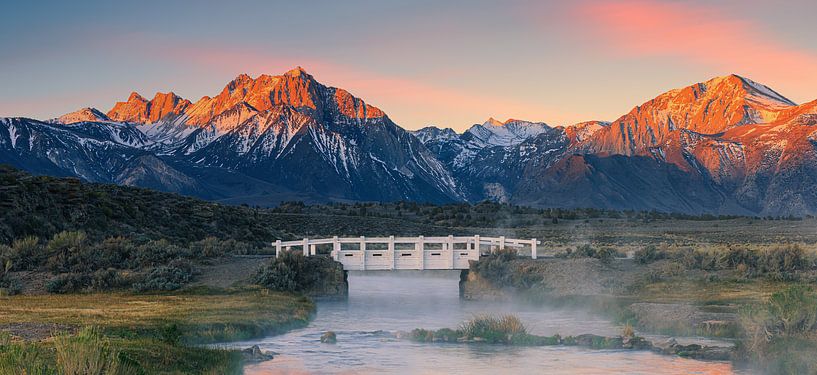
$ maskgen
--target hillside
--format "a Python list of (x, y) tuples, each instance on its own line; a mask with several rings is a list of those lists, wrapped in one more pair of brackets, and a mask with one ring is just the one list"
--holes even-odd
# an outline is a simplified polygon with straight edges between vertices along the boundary
[(46, 239), (64, 230), (83, 230), (92, 238), (98, 240), (114, 236), (123, 236), (141, 241), (165, 239), (183, 245), (209, 237), (239, 241), (262, 247), (277, 239), (291, 239), (308, 234), (338, 235), (347, 234), (384, 234), (396, 231), (408, 233), (440, 233), (442, 229), (424, 224), (364, 217), (353, 220), (337, 215), (300, 215), (278, 212), (268, 209), (223, 205), (198, 199), (146, 189), (115, 185), (86, 183), (74, 178), (57, 178), (31, 175), (7, 166), (0, 166), (0, 243), (10, 243), (14, 240), (31, 235)]

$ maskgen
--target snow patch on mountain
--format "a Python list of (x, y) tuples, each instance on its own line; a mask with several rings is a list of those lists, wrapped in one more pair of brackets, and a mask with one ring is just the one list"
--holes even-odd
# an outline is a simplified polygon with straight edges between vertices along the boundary
[(481, 148), (495, 146), (512, 146), (517, 145), (530, 138), (547, 131), (550, 127), (544, 123), (510, 119), (504, 122), (489, 118), (485, 123), (474, 125), (465, 132), (474, 136), (470, 142), (474, 146)]

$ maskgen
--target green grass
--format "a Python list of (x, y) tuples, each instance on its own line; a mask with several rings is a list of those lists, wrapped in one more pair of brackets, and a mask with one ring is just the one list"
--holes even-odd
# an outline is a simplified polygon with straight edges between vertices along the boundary
[[(305, 297), (272, 292), (259, 288), (246, 288), (226, 290), (201, 288), (178, 293), (145, 294), (107, 293), (68, 295), (36, 295), (0, 297), (0, 327), (14, 323), (31, 325), (54, 324), (71, 327), (95, 327), (91, 335), (80, 329), (78, 336), (57, 332), (55, 337), (36, 342), (0, 340), (0, 374), (7, 368), (19, 368), (14, 364), (24, 363), (28, 366), (42, 366), (39, 370), (33, 367), (27, 373), (53, 374), (58, 367), (65, 373), (65, 363), (60, 358), (103, 358), (109, 361), (104, 368), (112, 368), (118, 359), (138, 370), (134, 373), (163, 374), (223, 374), (238, 373), (241, 368), (241, 357), (239, 352), (195, 346), (197, 344), (249, 339), (282, 332), (289, 329), (306, 325), (314, 309), (313, 303)], [(105, 370), (99, 374), (126, 374), (131, 372)], [(102, 352), (89, 350), (88, 347), (105, 348)], [(75, 354), (61, 357), (60, 350)]]

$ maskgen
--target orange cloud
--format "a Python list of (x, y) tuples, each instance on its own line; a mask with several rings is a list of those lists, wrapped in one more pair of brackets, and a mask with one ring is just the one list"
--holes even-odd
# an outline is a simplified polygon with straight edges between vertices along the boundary
[(817, 84), (817, 54), (813, 51), (800, 49), (776, 38), (773, 33), (751, 20), (738, 18), (720, 8), (681, 2), (662, 2), (653, 0), (633, 1), (597, 1), (578, 4), (574, 10), (585, 34), (593, 38), (610, 53), (620, 57), (640, 58), (647, 57), (675, 58), (716, 68), (723, 72), (742, 74), (774, 86), (780, 85), (790, 89), (813, 87)]
[[(377, 72), (364, 66), (351, 66), (325, 60), (303, 57), (288, 57), (277, 53), (241, 47), (207, 44), (195, 45), (170, 42), (157, 43), (154, 38), (138, 34), (130, 34), (125, 41), (110, 42), (120, 45), (137, 46), (141, 50), (165, 61), (169, 60), (187, 65), (212, 74), (216, 73), (231, 78), (241, 73), (247, 73), (253, 76), (261, 74), (280, 74), (297, 66), (301, 66), (323, 84), (343, 88), (370, 104), (378, 107), (399, 125), (412, 129), (431, 124), (463, 130), (475, 122), (480, 122), (491, 116), (499, 118), (519, 118), (534, 121), (545, 121), (555, 125), (560, 124), (567, 118), (581, 118), (580, 114), (570, 113), (538, 103), (509, 99), (500, 92), (492, 93), (479, 92), (445, 85), (429, 76), (419, 77), (408, 77)], [(223, 87), (218, 86), (205, 94), (213, 96)], [(166, 82), (171, 89), (174, 83)], [(187, 98), (194, 101), (199, 98)]]

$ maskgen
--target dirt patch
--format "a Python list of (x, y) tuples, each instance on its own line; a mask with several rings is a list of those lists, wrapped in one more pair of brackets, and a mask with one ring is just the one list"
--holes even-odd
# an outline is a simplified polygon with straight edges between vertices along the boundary
[(66, 332), (74, 333), (77, 331), (77, 327), (65, 324), (49, 323), (40, 323), (22, 322), (20, 323), (12, 323), (0, 324), (0, 332), (7, 332), (11, 334), (13, 339), (19, 339), (25, 341), (40, 341), (52, 337), (55, 333)]

